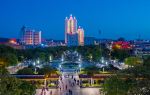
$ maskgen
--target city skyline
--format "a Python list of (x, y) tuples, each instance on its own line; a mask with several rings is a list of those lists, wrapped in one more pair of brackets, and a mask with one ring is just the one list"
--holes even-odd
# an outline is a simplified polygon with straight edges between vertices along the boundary
[[(22, 26), (24, 25), (28, 27), (30, 27), (36, 30), (41, 30), (42, 32), (42, 38), (63, 39), (64, 39), (64, 20), (67, 15), (72, 14), (78, 19), (79, 23), (79, 25), (83, 26), (85, 31), (85, 36), (90, 36), (98, 38), (107, 38), (116, 39), (120, 37), (124, 37), (126, 39), (137, 39), (139, 36), (143, 39), (150, 39), (149, 35), (150, 33), (150, 26), (149, 28), (150, 22), (150, 11), (149, 13), (150, 7), (150, 1), (146, 0), (142, 1), (143, 0), (131, 0), (133, 1), (125, 0), (120, 0), (122, 1), (114, 0), (105, 0), (107, 1), (96, 0), (92, 1), (88, 0), (86, 2), (77, 0), (75, 1), (71, 0), (63, 1), (54, 0), (56, 1), (51, 1), (45, 0), (47, 1), (27, 0), (19, 1), (3, 0), (0, 4), (0, 9), (1, 13), (0, 20), (1, 20), (0, 25), (0, 37), (13, 38), (19, 38), (19, 32)], [(98, 31), (101, 31), (101, 34), (98, 33)]]

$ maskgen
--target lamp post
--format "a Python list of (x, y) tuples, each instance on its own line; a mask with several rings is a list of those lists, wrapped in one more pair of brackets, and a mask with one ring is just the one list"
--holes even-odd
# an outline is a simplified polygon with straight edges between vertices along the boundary
[(49, 58), (49, 61), (52, 62), (52, 56), (50, 54)]
[(41, 63), (40, 62), (39, 58), (37, 61), (37, 64)]

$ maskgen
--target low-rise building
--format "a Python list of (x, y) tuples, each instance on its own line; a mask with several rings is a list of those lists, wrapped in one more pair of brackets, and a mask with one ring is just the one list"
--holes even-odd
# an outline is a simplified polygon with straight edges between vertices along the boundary
[(94, 45), (95, 38), (93, 37), (85, 37), (84, 40), (84, 45)]

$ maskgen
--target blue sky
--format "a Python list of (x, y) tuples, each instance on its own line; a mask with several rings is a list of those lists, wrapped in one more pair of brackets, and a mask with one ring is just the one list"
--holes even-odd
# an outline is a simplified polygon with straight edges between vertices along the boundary
[[(76, 17), (78, 21), (78, 25), (82, 26), (84, 28), (85, 32), (85, 36), (93, 36), (99, 38), (109, 38), (116, 39), (120, 37), (124, 37), (127, 39), (136, 39), (141, 34), (141, 38), (148, 39), (150, 39), (150, 0), (0, 0), (0, 37), (18, 38), (20, 29), (23, 25), (27, 26), (27, 27), (42, 31), (42, 38), (64, 39), (64, 21), (65, 17), (70, 15), (71, 14)], [(98, 32), (100, 29), (102, 32), (100, 36)]]

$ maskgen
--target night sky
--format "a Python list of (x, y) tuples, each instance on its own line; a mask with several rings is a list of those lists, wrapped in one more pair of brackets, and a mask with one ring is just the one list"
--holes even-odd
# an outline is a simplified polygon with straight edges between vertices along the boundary
[[(116, 39), (120, 37), (124, 37), (127, 39), (134, 39), (138, 38), (138, 35), (141, 35), (141, 38), (146, 39), (150, 39), (150, 0), (0, 0), (0, 37), (18, 38), (20, 29), (24, 24), (27, 27), (37, 30), (41, 30), (42, 32), (42, 37), (45, 38), (60, 39), (64, 39), (64, 23), (65, 17), (70, 15), (71, 14), (76, 17), (78, 21), (78, 25), (82, 26), (84, 28), (85, 32), (85, 36), (93, 36), (97, 38), (109, 38)], [(101, 30), (101, 34), (98, 33), (99, 30)]]

